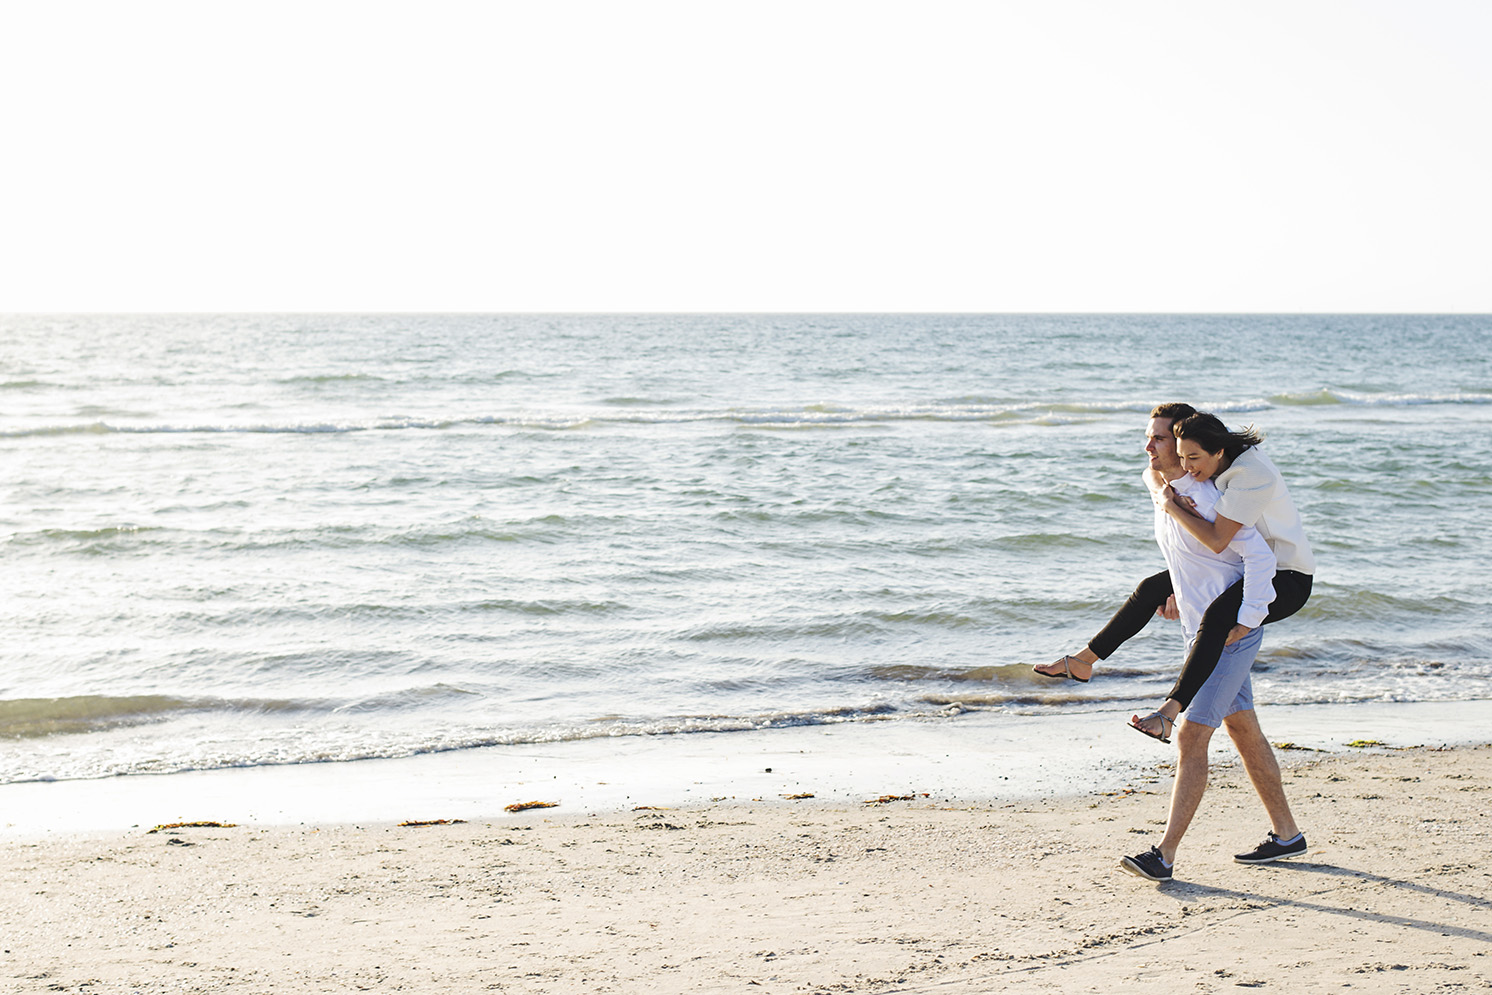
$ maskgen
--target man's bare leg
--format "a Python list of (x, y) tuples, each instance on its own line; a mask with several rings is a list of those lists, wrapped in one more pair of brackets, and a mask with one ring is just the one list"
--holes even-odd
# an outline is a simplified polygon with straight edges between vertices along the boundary
[(1223, 722), (1239, 754), (1247, 774), (1269, 817), (1273, 832), (1282, 840), (1292, 840), (1299, 832), (1284, 792), (1281, 774), (1277, 759), (1258, 722), (1256, 713), (1253, 708), (1228, 715)]
[(1167, 863), (1173, 862), (1183, 836), (1189, 827), (1206, 789), (1208, 777), (1208, 748), (1214, 729), (1194, 722), (1185, 722), (1181, 727), (1178, 737), (1178, 766), (1171, 799), (1166, 831), (1159, 847)]

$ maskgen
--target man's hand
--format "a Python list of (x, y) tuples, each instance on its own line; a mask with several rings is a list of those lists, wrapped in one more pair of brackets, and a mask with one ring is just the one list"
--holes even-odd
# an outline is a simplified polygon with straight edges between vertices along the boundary
[(1179, 611), (1176, 604), (1175, 594), (1168, 597), (1164, 605), (1156, 608), (1156, 615), (1166, 620), (1175, 621), (1179, 619)]
[(1225, 640), (1225, 647), (1232, 645), (1249, 634), (1252, 630), (1251, 628), (1240, 624), (1235, 624), (1230, 630)]

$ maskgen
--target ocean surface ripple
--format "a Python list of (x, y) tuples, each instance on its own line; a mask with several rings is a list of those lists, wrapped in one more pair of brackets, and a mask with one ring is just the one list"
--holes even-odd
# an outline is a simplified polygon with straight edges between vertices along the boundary
[(1484, 316), (706, 315), (51, 315), (0, 317), (0, 443), (8, 465), (0, 521), (8, 643), (0, 694), (0, 783), (368, 758), (603, 737), (712, 733), (846, 722), (938, 721), (968, 711), (1128, 710), (1165, 692), (1181, 658), (1179, 627), (1155, 621), (1083, 686), (1035, 679), (1029, 666), (1081, 648), (1141, 577), (1161, 568), (1140, 478), (1144, 422), (1153, 404), (1177, 398), (1262, 430), (1302, 512), (1320, 564), (1312, 600), (1296, 617), (1267, 629), (1254, 683), (1263, 702), (1458, 701), (1492, 696), (1492, 613), (1484, 577), (1492, 546), (1480, 519), (1492, 492), (1492, 320)]

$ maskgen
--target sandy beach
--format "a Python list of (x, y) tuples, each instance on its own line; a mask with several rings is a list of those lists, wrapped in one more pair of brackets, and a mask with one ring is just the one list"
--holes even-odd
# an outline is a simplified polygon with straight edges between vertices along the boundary
[(766, 796), (578, 813), (557, 807), (435, 825), (231, 825), (15, 835), (3, 840), (0, 910), (5, 932), (0, 988), (17, 992), (638, 991), (742, 992), (1235, 991), (1469, 992), (1492, 988), (1492, 854), (1485, 812), (1492, 786), (1492, 745), (1282, 751), (1287, 787), (1313, 848), (1306, 858), (1264, 867), (1235, 865), (1230, 854), (1253, 847), (1267, 826), (1240, 768), (1221, 765), (1177, 863), (1177, 880), (1160, 887), (1118, 871), (1117, 859), (1159, 839), (1170, 781), (1163, 754), (1110, 788), (1037, 799), (968, 803), (931, 790), (902, 800)]

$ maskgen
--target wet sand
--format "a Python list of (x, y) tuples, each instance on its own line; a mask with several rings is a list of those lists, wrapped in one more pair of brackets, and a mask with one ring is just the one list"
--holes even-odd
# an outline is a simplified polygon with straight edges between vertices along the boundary
[[(1083, 795), (1120, 788), (1159, 776), (1173, 752), (1127, 728), (1128, 709), (1029, 715), (975, 711), (926, 721), (875, 721), (726, 733), (609, 738), (453, 751), (398, 759), (259, 767), (0, 786), (0, 838), (149, 827), (164, 822), (208, 819), (266, 826), (371, 823), (436, 818), (503, 819), (505, 805), (538, 797), (559, 802), (562, 816), (629, 810), (639, 805), (681, 806), (723, 799), (746, 802), (812, 792), (819, 801), (854, 803), (867, 796), (917, 792), (946, 803), (1002, 802)], [(1373, 703), (1264, 707), (1259, 714), (1269, 740), (1332, 752), (1352, 751), (1351, 742), (1370, 739), (1395, 747), (1486, 743), (1492, 726), (1492, 700), (1437, 703)], [(1229, 762), (1231, 747), (1215, 747), (1214, 759)]]

